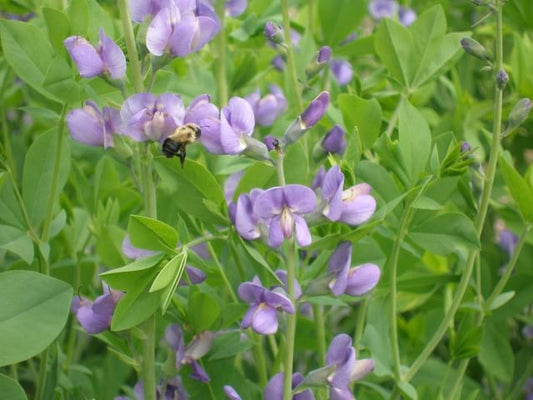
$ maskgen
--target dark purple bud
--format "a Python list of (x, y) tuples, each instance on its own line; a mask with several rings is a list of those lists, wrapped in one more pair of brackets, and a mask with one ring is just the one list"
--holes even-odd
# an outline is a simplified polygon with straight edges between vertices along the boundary
[(279, 71), (283, 71), (284, 69), (285, 63), (281, 55), (276, 55), (271, 61), (271, 63), (274, 68)]
[(191, 361), (191, 366), (193, 370), (193, 372), (190, 376), (191, 378), (199, 381), (205, 383), (210, 382), (210, 378), (208, 374), (206, 372), (196, 360)]
[(329, 104), (330, 94), (325, 91), (319, 94), (315, 99), (313, 99), (309, 105), (302, 113), (289, 127), (285, 133), (285, 144), (288, 145), (293, 143), (301, 137), (305, 132), (313, 127), (322, 117), (325, 113)]
[(407, 27), (411, 25), (417, 19), (417, 15), (415, 11), (413, 9), (409, 8), (400, 7), (398, 14), (398, 17), (401, 24)]
[(321, 143), (322, 148), (327, 152), (339, 154), (343, 154), (346, 148), (345, 131), (339, 125), (335, 125), (325, 136)]
[(263, 138), (263, 142), (267, 147), (268, 150), (271, 151), (275, 149), (277, 143), (279, 147), (279, 140), (275, 137), (272, 135), (268, 135)]
[(331, 48), (328, 46), (324, 46), (320, 48), (317, 57), (317, 62), (320, 63), (327, 63), (330, 61), (331, 57)]
[(464, 37), (466, 38), (461, 39), (461, 45), (465, 51), (467, 53), (475, 57), (484, 61), (489, 61), (490, 59), (487, 51), (484, 46), (475, 40), (469, 37)]
[(531, 100), (527, 98), (523, 98), (518, 101), (512, 110), (509, 115), (507, 128), (504, 134), (508, 133), (521, 125), (528, 117), (529, 113), (531, 109)]
[(331, 48), (328, 46), (322, 46), (316, 54), (313, 60), (307, 65), (306, 69), (306, 73), (307, 79), (311, 79), (317, 75), (329, 62), (331, 58)]
[(462, 153), (466, 153), (471, 151), (472, 149), (472, 148), (469, 142), (465, 141), (464, 140), (461, 144), (461, 145), (460, 149)]
[(518, 242), (518, 237), (508, 229), (503, 229), (500, 234), (498, 240), (498, 244), (507, 254), (509, 258), (513, 255), (516, 246)]
[(188, 278), (192, 285), (193, 284), (199, 284), (205, 281), (206, 277), (205, 273), (199, 269), (194, 267), (188, 266), (186, 266), (186, 271)]
[(347, 61), (339, 59), (334, 59), (331, 63), (331, 70), (335, 79), (340, 86), (344, 86), (348, 84), (353, 78), (353, 68), (351, 64)]
[(279, 45), (283, 43), (284, 43), (284, 34), (282, 28), (276, 24), (270, 21), (268, 21), (265, 26), (264, 31), (266, 37), (269, 42), (273, 45)]
[(496, 74), (496, 82), (497, 86), (500, 90), (504, 90), (505, 86), (506, 87), (509, 80), (509, 76), (506, 71), (502, 69)]

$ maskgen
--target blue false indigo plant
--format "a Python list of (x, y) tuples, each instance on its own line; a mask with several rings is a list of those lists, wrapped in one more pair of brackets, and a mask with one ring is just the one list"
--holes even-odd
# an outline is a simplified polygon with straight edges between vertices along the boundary
[(530, 395), (532, 312), (531, 238), (533, 193), (531, 122), (531, 31), (533, 27), (526, 1), (482, 0), (410, 9), (397, 0), (326, 2), (249, 2), (242, 0), (120, 0), (116, 3), (77, 0), (48, 3), (37, 11), (30, 2), (17, 2), (1, 12), (0, 114), (0, 304), (5, 305), (0, 312), (0, 393), (11, 393), (18, 399), (74, 398), (283, 400), (405, 398), (514, 398)]

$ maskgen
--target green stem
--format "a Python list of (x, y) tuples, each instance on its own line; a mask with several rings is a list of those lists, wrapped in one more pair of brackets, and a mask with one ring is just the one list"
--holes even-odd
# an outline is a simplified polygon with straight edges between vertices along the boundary
[(393, 244), (392, 253), (389, 269), (389, 286), (390, 300), (389, 315), (391, 326), (391, 340), (393, 357), (394, 375), (395, 381), (398, 382), (401, 380), (401, 361), (399, 347), (397, 320), (397, 269), (401, 245), (405, 236), (407, 233), (407, 228), (411, 213), (411, 202), (407, 201), (403, 210), (399, 224), (397, 235)]
[[(225, 239), (225, 236), (220, 236), (216, 235), (218, 236), (205, 236), (192, 240), (187, 243), (183, 245), (189, 248), (193, 247), (199, 244), (205, 243), (205, 242), (223, 239)], [(225, 233), (229, 230), (227, 229), (221, 229), (221, 230), (217, 232), (221, 233)]]
[[(478, 250), (471, 250), (468, 256), (465, 268), (460, 281), (455, 295), (448, 311), (444, 316), (439, 326), (425, 347), (404, 376), (405, 381), (411, 380), (427, 359), (444, 336), (450, 323), (454, 318), (463, 298), (471, 278), (476, 258), (478, 254)], [(495, 98), (493, 112), (493, 135), (488, 167), (483, 188), (481, 201), (478, 214), (476, 218), (475, 225), (478, 237), (481, 237), (492, 191), (500, 148), (500, 139), (502, 116), (503, 92), (500, 90), (495, 81)], [(501, 70), (503, 66), (503, 35), (502, 12), (502, 5), (499, 0), (495, 6), (496, 26), (496, 54), (495, 71)]]
[(10, 374), (13, 379), (18, 381), (18, 372), (17, 370), (18, 364), (12, 364), (10, 367)]
[(285, 186), (286, 182), (285, 183), (284, 166), (284, 153), (280, 151), (278, 158), (276, 162), (276, 168), (278, 179), (278, 184), (281, 186)]
[(217, 14), (219, 18), (221, 28), (216, 41), (218, 60), (215, 65), (217, 78), (219, 107), (222, 107), (226, 105), (228, 98), (228, 92), (226, 76), (226, 39), (224, 27), (225, 25), (225, 10), (226, 0), (217, 0), (215, 5)]
[(315, 31), (315, 16), (316, 4), (316, 0), (309, 0), (307, 1), (308, 5), (308, 28), (311, 33), (312, 37), (314, 35)]
[(225, 284), (232, 300), (234, 303), (238, 303), (238, 299), (225, 272), (223, 267), (220, 262), (210, 242), (205, 243), (209, 252), (218, 269)]
[(365, 297), (362, 302), (359, 308), (358, 314), (357, 316), (356, 327), (353, 340), (354, 346), (357, 349), (359, 343), (363, 333), (367, 310), (368, 308), (368, 297)]
[(316, 329), (317, 341), (321, 365), (325, 365), (326, 359), (326, 343), (325, 324), (323, 312), (324, 312), (323, 307), (317, 304), (313, 304), (313, 310), (315, 326)]
[[(296, 326), (296, 312), (292, 314), (288, 314), (287, 319), (286, 345), (285, 348), (284, 371), (284, 381), (283, 400), (292, 400), (292, 376), (293, 368), (294, 346)], [(296, 307), (294, 296), (295, 266), (295, 256), (296, 250), (294, 238), (291, 238), (287, 247), (288, 248), (287, 259), (287, 288), (289, 299)]]
[(35, 400), (42, 400), (44, 397), (45, 388), (46, 384), (47, 372), (49, 352), (49, 347), (43, 351), (41, 356), (39, 368), (39, 379), (37, 385), (36, 391)]
[(276, 359), (278, 352), (278, 346), (275, 337), (272, 335), (268, 335), (268, 339), (269, 343), (273, 356), (274, 359)]
[(254, 334), (255, 338), (254, 343), (254, 356), (256, 360), (256, 364), (259, 378), (260, 386), (264, 388), (267, 384), (268, 380), (266, 365), (266, 362), (262, 345), (262, 336)]
[[(1, 101), (0, 108), (0, 120), (2, 127), (2, 135), (4, 152), (6, 159), (7, 164), (12, 172), (13, 175), (16, 176), (16, 166), (12, 152), (10, 136), (7, 122), (5, 114), (4, 103), (5, 102)], [(1, 91), (0, 93), (5, 93), (6, 86), (6, 82), (8, 78), (6, 73), (5, 79), (2, 85)]]
[(288, 0), (281, 0), (282, 13), (283, 17), (283, 27), (284, 31), (285, 41), (287, 56), (287, 68), (289, 73), (292, 90), (294, 94), (298, 113), (301, 113), (303, 110), (303, 102), (298, 84), (298, 80), (295, 61), (290, 32), (290, 20), (289, 13)]
[(401, 106), (403, 100), (403, 96), (398, 103), (389, 120), (389, 122), (384, 134), (390, 137), (398, 121), (399, 117), (400, 106)]
[(119, 0), (118, 2), (121, 20), (123, 27), (128, 55), (128, 64), (130, 68), (135, 92), (139, 93), (143, 92), (143, 82), (141, 70), (141, 66), (138, 55), (136, 43), (127, 0)]

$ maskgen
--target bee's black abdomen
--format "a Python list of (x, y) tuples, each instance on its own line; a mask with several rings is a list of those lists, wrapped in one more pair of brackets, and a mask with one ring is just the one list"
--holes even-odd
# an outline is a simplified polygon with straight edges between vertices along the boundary
[(162, 150), (163, 154), (167, 157), (170, 158), (176, 155), (180, 146), (175, 142), (172, 140), (167, 138), (163, 143)]

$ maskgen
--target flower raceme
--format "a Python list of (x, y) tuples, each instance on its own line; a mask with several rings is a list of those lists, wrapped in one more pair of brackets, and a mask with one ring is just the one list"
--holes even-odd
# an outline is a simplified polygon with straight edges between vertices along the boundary
[(99, 29), (99, 41), (96, 48), (88, 41), (81, 36), (71, 36), (64, 40), (64, 44), (70, 56), (76, 65), (81, 76), (85, 78), (91, 78), (105, 73), (109, 74), (112, 79), (124, 79), (126, 72), (126, 60), (123, 52), (116, 44), (113, 40), (106, 36), (102, 28)]
[(271, 290), (264, 288), (259, 280), (256, 276), (252, 282), (245, 282), (240, 285), (238, 289), (238, 293), (240, 298), (250, 304), (250, 307), (246, 313), (241, 324), (241, 328), (246, 329), (250, 327), (258, 334), (268, 335), (276, 333), (278, 328), (278, 322), (277, 309), (279, 308), (292, 315), (295, 311), (294, 306), (287, 296), (283, 288), (277, 287)]

